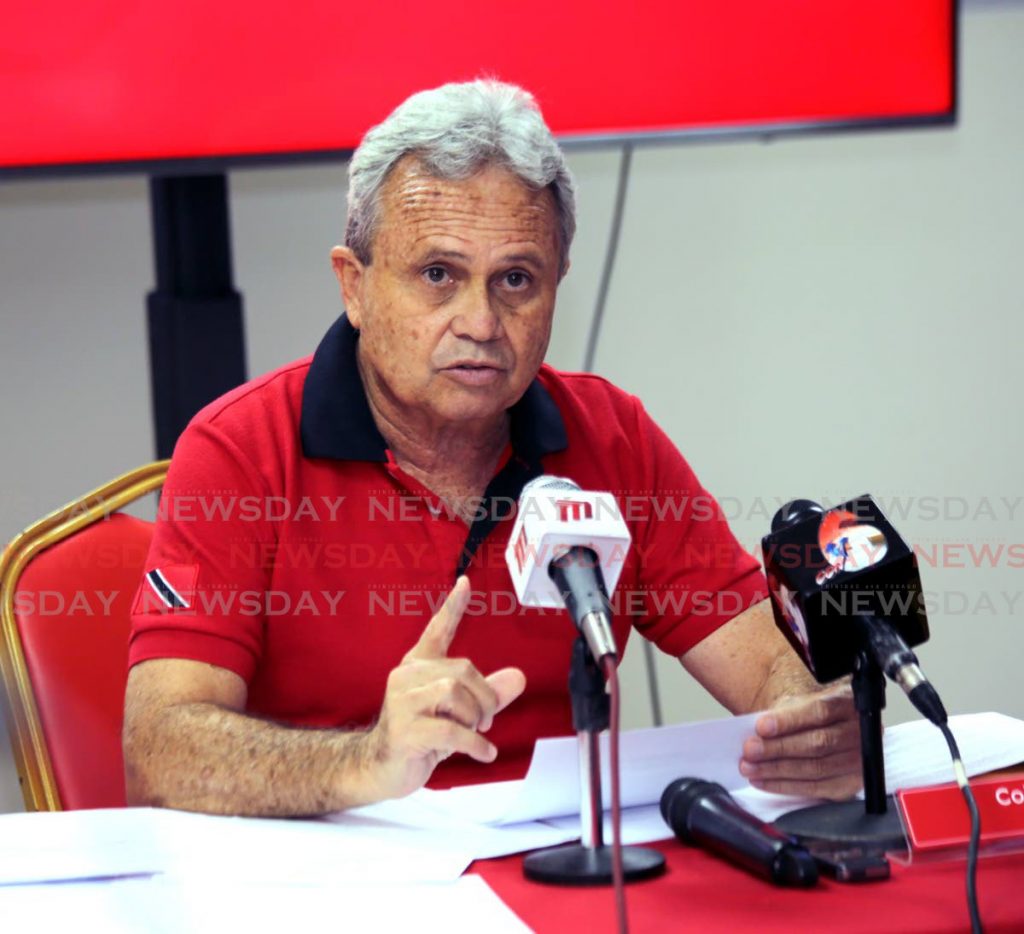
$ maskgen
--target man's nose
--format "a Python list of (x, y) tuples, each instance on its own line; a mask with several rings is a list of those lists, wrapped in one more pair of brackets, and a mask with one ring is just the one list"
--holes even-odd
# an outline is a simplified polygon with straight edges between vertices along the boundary
[(504, 333), (501, 319), (486, 282), (465, 288), (460, 296), (457, 312), (452, 321), (452, 330), (456, 336), (480, 342), (486, 342), (499, 339)]

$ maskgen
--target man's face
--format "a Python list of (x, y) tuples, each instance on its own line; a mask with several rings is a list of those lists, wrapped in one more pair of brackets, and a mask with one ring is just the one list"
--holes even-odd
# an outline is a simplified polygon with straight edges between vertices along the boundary
[(346, 247), (336, 247), (331, 253), (351, 323), (360, 330), (359, 353), (363, 376), (377, 402), (382, 400), (402, 418), (434, 427), (495, 418), (517, 401), (535, 376), (547, 349), (559, 275), (559, 247), (554, 199), (549, 191), (533, 191), (507, 170), (493, 165), (464, 181), (446, 181), (430, 176), (413, 156), (399, 161), (382, 188), (371, 263), (363, 266)]

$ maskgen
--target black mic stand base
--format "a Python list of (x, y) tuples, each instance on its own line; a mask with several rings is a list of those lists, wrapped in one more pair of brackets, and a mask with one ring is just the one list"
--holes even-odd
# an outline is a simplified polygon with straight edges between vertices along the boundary
[(822, 804), (789, 812), (772, 823), (777, 828), (806, 844), (818, 841), (825, 841), (863, 847), (874, 850), (895, 851), (906, 849), (906, 840), (894, 800), (888, 797), (886, 812), (878, 814), (866, 813), (864, 801), (858, 800)]
[(805, 844), (822, 841), (865, 847), (875, 850), (894, 851), (907, 849), (906, 839), (893, 797), (886, 795), (882, 725), (882, 711), (885, 705), (885, 676), (870, 652), (862, 650), (858, 655), (852, 681), (855, 706), (859, 714), (864, 792), (864, 799), (822, 804), (788, 813), (775, 821), (774, 826)]
[[(611, 884), (613, 880), (612, 869), (612, 847), (605, 845), (597, 847), (589, 847), (582, 844), (573, 844), (530, 853), (524, 858), (523, 867), (524, 875), (531, 880), (550, 884), (572, 886), (598, 886)], [(624, 880), (629, 882), (652, 878), (661, 874), (665, 868), (665, 859), (663, 854), (654, 849), (632, 846), (622, 849)]]

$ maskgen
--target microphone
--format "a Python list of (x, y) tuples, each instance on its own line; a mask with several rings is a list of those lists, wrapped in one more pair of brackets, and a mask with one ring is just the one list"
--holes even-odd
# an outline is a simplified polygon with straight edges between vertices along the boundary
[(505, 555), (517, 598), (523, 606), (567, 609), (599, 665), (605, 656), (618, 657), (612, 632), (609, 595), (617, 585), (632, 538), (612, 493), (584, 491), (572, 480), (543, 474), (526, 484), (520, 496), (517, 514)]
[(885, 674), (897, 683), (924, 717), (941, 726), (948, 718), (937, 693), (923, 673), (911, 646), (927, 641), (929, 634), (916, 556), (868, 494), (827, 511), (811, 500), (795, 500), (780, 508), (773, 520), (771, 533), (761, 540), (776, 623), (821, 684), (853, 672), (860, 651), (869, 650)]
[(759, 820), (741, 807), (720, 784), (689, 777), (675, 780), (665, 788), (660, 801), (660, 810), (663, 818), (678, 839), (685, 844), (702, 847), (778, 885), (784, 886), (809, 887), (818, 881), (817, 863), (811, 853), (793, 838)]

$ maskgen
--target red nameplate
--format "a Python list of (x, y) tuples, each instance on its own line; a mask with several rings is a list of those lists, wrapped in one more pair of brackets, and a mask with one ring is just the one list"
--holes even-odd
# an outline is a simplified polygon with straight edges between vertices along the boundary
[[(897, 795), (909, 841), (914, 851), (930, 851), (966, 845), (970, 835), (970, 821), (966, 803), (958, 785), (952, 784), (900, 791)], [(1024, 842), (1024, 772), (973, 780), (970, 784), (981, 816), (982, 844), (1019, 838)]]

